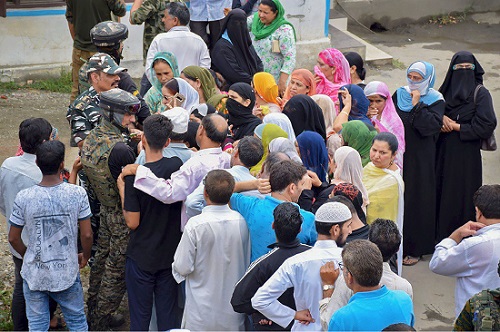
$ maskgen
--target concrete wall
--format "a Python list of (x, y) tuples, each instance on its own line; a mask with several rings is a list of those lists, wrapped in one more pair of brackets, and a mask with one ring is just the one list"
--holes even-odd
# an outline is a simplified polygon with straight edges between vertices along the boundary
[[(500, 11), (500, 0), (394, 0), (337, 0), (338, 6), (346, 11), (349, 15), (368, 27), (374, 22), (378, 22), (387, 28), (391, 28), (406, 23), (413, 23), (432, 16), (439, 15), (448, 14), (452, 12), (459, 12), (470, 11), (475, 12)], [(332, 7), (336, 5), (332, 0)]]
[[(41, 76), (43, 77), (59, 75), (62, 70), (70, 70), (72, 43), (64, 13), (65, 7), (38, 9), (9, 10), (6, 18), (0, 18), (0, 81), (35, 79)], [(142, 40), (143, 26), (130, 26), (128, 13), (121, 21), (129, 27), (129, 38), (125, 41), (123, 65), (128, 68), (132, 75), (138, 77), (142, 76)]]

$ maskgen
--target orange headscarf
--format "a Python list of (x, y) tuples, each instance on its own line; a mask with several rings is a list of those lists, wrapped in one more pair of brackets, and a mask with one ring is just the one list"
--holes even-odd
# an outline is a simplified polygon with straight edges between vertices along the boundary
[[(305, 86), (309, 87), (309, 91), (307, 95), (311, 96), (316, 94), (316, 85), (315, 80), (313, 75), (309, 70), (305, 69), (298, 69), (293, 71), (291, 75), (291, 79), (293, 79), (301, 81)], [(284, 95), (284, 100), (288, 100), (291, 98), (290, 93), (290, 89), (288, 85)]]
[(279, 105), (277, 98), (279, 95), (278, 86), (275, 81), (274, 76), (266, 72), (257, 72), (253, 77), (253, 86), (258, 95), (265, 101), (268, 103), (273, 103)]

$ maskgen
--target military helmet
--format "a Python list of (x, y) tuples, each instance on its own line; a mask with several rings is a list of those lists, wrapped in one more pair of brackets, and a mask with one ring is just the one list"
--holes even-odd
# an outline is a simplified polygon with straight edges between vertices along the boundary
[(107, 21), (96, 24), (90, 31), (90, 36), (93, 44), (99, 47), (109, 47), (114, 46), (119, 44), (123, 41), (128, 38), (128, 30), (127, 26), (121, 23), (112, 21)]
[(100, 103), (99, 105), (103, 110), (113, 112), (124, 114), (125, 113), (136, 114), (140, 108), (140, 101), (137, 97), (130, 93), (121, 89), (117, 88), (113, 88), (113, 89), (100, 93)]

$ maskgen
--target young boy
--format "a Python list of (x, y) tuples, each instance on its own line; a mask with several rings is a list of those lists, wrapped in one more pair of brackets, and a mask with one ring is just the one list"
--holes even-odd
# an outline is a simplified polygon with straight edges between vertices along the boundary
[[(69, 330), (88, 330), (84, 308), (83, 290), (78, 269), (85, 266), (89, 257), (92, 243), (92, 233), (90, 225), (90, 210), (87, 196), (83, 188), (63, 182), (59, 176), (64, 166), (65, 145), (58, 141), (46, 141), (40, 145), (36, 152), (36, 162), (43, 175), (42, 181), (38, 185), (22, 190), (16, 197), (10, 219), (9, 243), (23, 258), (21, 273), (26, 304), (26, 311), (30, 330), (49, 330), (49, 298), (53, 298), (60, 305)], [(80, 228), (83, 253), (77, 254), (78, 225)], [(21, 238), (23, 227), (28, 235), (27, 247)]]

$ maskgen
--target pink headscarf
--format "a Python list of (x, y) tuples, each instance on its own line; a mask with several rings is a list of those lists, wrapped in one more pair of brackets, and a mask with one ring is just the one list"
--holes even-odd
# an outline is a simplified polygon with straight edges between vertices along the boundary
[(375, 116), (371, 118), (372, 123), (379, 128), (380, 132), (389, 132), (395, 135), (398, 141), (398, 150), (395, 161), (397, 165), (400, 169), (403, 169), (403, 155), (405, 151), (405, 135), (404, 126), (399, 116), (396, 111), (391, 95), (387, 86), (385, 83), (378, 81), (374, 81), (367, 84), (364, 90), (365, 95), (367, 96), (379, 95), (386, 98), (386, 103), (380, 120)]
[(314, 72), (320, 79), (316, 86), (316, 94), (327, 94), (334, 102), (334, 103), (338, 101), (338, 91), (341, 86), (351, 83), (350, 68), (348, 61), (342, 53), (336, 49), (332, 48), (328, 48), (320, 52), (319, 56), (328, 66), (337, 68), (336, 69), (333, 82), (329, 81), (321, 71), (318, 66), (314, 66)]

